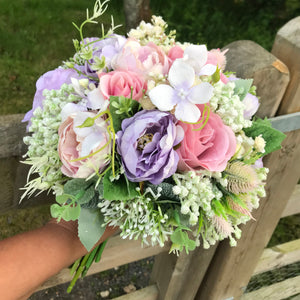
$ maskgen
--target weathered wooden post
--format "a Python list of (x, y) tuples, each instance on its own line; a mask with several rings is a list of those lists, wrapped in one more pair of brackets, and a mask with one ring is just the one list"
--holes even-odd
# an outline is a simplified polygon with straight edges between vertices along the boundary
[[(243, 293), (253, 273), (254, 269), (280, 218), (283, 210), (300, 176), (299, 166), (300, 162), (300, 130), (288, 132), (281, 150), (271, 154), (265, 159), (265, 164), (270, 170), (266, 187), (267, 197), (261, 200), (260, 207), (254, 214), (255, 221), (248, 222), (242, 229), (243, 233), (237, 247), (231, 248), (226, 240), (220, 244), (195, 299), (200, 300), (212, 300), (239, 299)], [(259, 113), (261, 117), (274, 115), (288, 83), (288, 72), (284, 64), (271, 54), (262, 49), (257, 44), (246, 42), (245, 46), (241, 41), (229, 45), (228, 60), (228, 68), (236, 72), (239, 77), (253, 77), (258, 90), (258, 94), (262, 97), (262, 105)], [(231, 57), (238, 63), (236, 67)]]
[(289, 69), (291, 79), (287, 90), (284, 96), (278, 112), (280, 114), (285, 114), (300, 111), (300, 84), (299, 86), (300, 78), (300, 16), (295, 18), (290, 21), (279, 30), (276, 36), (272, 51), (273, 54), (286, 64)]

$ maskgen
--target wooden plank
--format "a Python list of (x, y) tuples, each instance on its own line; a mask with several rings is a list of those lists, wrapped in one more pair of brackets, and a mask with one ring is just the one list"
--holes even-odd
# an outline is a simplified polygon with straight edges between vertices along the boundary
[(0, 115), (0, 141), (1, 139), (0, 148), (0, 158), (6, 157), (19, 156), (25, 153), (26, 147), (23, 141), (23, 137), (26, 131), (26, 123), (21, 122), (24, 116), (23, 114), (15, 114), (13, 115)]
[[(142, 249), (140, 240), (134, 241), (135, 240), (122, 239), (118, 236), (109, 239), (105, 248), (100, 262), (92, 265), (87, 275), (87, 276), (122, 265), (136, 261), (165, 252), (169, 251), (170, 245), (166, 244), (164, 247), (156, 246), (153, 247), (144, 245)], [(38, 290), (42, 290), (60, 284), (70, 281), (72, 278), (70, 275), (70, 270), (66, 268), (51, 278), (38, 288)]]
[(296, 113), (287, 114), (287, 115), (278, 116), (269, 119), (271, 123), (274, 128), (283, 132), (288, 132), (300, 129), (300, 112), (296, 112)]
[(241, 298), (241, 300), (256, 300), (260, 299), (267, 300), (277, 300), (286, 299), (286, 298), (297, 294), (300, 293), (300, 276), (296, 276), (298, 277), (291, 278), (278, 283), (273, 284), (271, 285), (252, 292), (244, 294)]
[(158, 289), (156, 285), (152, 285), (147, 287), (136, 291), (132, 293), (115, 298), (112, 299), (114, 300), (154, 300), (158, 299)]
[(286, 114), (295, 112), (300, 111), (300, 84), (299, 86), (300, 78), (300, 37), (299, 33), (300, 23), (300, 16), (295, 18), (290, 21), (279, 30), (276, 36), (272, 50), (273, 54), (286, 64), (290, 71), (290, 81), (289, 85), (279, 109), (279, 114)]
[(200, 247), (189, 253), (182, 252), (176, 260), (176, 255), (171, 255), (167, 253), (163, 253), (156, 257), (151, 278), (151, 282), (156, 284), (159, 290), (159, 299), (168, 300), (193, 300), (195, 296), (217, 247), (217, 245), (208, 250), (206, 250)]
[(300, 213), (300, 184), (297, 184), (286, 206), (281, 215), (281, 218)]
[(237, 77), (242, 78), (253, 78), (254, 83), (257, 87), (257, 93), (261, 99), (261, 104), (257, 113), (257, 116), (262, 117), (270, 117), (274, 116), (279, 106), (285, 91), (289, 82), (289, 72), (286, 66), (273, 55), (257, 44), (251, 41), (235, 41), (222, 49), (230, 49), (226, 54), (227, 61), (226, 70), (236, 72)]
[(281, 150), (274, 152), (266, 157), (265, 164), (270, 170), (266, 187), (267, 197), (261, 199), (259, 209), (253, 213), (255, 220), (251, 221), (241, 228), (243, 232), (241, 238), (238, 242), (237, 247), (230, 247), (228, 241), (221, 242), (218, 248), (203, 282), (195, 299), (200, 300), (204, 299), (209, 300), (215, 300), (231, 298), (237, 299), (241, 296), (251, 277), (258, 261), (275, 228), (285, 206), (300, 176), (300, 130), (288, 133)]
[(300, 239), (278, 245), (274, 247), (265, 249), (261, 257), (258, 262), (253, 274), (254, 275), (268, 271), (288, 265), (300, 261)]

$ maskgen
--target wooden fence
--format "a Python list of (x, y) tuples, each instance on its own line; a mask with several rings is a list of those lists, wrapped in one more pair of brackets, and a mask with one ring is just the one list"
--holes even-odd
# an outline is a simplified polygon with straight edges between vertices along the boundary
[[(224, 241), (207, 250), (199, 248), (187, 255), (183, 253), (178, 256), (168, 254), (170, 244), (163, 247), (146, 247), (142, 248), (139, 241), (122, 240), (117, 235), (109, 240), (103, 254), (101, 262), (92, 266), (88, 274), (92, 274), (155, 255), (155, 261), (149, 286), (130, 294), (114, 299), (123, 300), (141, 299), (146, 300), (162, 299), (169, 300), (224, 300), (281, 299), (300, 293), (300, 276), (248, 293), (244, 293), (251, 276), (299, 261), (300, 257), (300, 240), (292, 241), (269, 249), (265, 248), (280, 218), (294, 214), (300, 213), (300, 187), (297, 183), (300, 176), (300, 16), (286, 24), (278, 33), (271, 54), (252, 41), (237, 41), (224, 48), (229, 48), (227, 66), (228, 70), (235, 71), (239, 78), (253, 78), (262, 102), (258, 113), (260, 117), (270, 117), (274, 126), (286, 133), (287, 137), (284, 142), (282, 149), (267, 156), (264, 163), (270, 170), (266, 187), (267, 197), (261, 200), (259, 209), (253, 213), (256, 220), (248, 222), (242, 229), (242, 237), (238, 242), (237, 247), (230, 247), (228, 241)], [(0, 177), (2, 181), (0, 200), (0, 214), (17, 205), (21, 194), (19, 188), (25, 184), (27, 167), (19, 163), (20, 157), (25, 151), (22, 138), (25, 133), (25, 125), (21, 123), (22, 115), (11, 115), (9, 116), (0, 116)], [(39, 288), (44, 289), (70, 280), (69, 272), (66, 268)], [(30, 202), (48, 201), (47, 196), (43, 195)]]

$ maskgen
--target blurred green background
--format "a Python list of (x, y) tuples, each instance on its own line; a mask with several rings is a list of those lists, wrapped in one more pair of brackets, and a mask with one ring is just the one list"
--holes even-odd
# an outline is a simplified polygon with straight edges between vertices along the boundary
[[(30, 109), (35, 91), (35, 82), (43, 73), (56, 67), (64, 60), (72, 56), (74, 51), (72, 39), (79, 37), (71, 21), (80, 24), (85, 18), (85, 8), (92, 9), (95, 0), (13, 0), (0, 0), (0, 97), (1, 101), (0, 114), (24, 113)], [(150, 0), (150, 7), (153, 14), (162, 15), (169, 24), (169, 29), (176, 29), (178, 40), (196, 43), (206, 43), (209, 48), (220, 48), (235, 40), (248, 39), (255, 41), (270, 51), (275, 35), (279, 28), (292, 18), (300, 14), (300, 0), (294, 0), (209, 0), (163, 0)], [(106, 24), (110, 24), (110, 14), (114, 15), (116, 24), (124, 23), (123, 0), (111, 0), (108, 11), (100, 21)], [(94, 36), (100, 34), (100, 27), (96, 25), (89, 25), (84, 32), (86, 36)], [(125, 34), (125, 25), (117, 33)]]

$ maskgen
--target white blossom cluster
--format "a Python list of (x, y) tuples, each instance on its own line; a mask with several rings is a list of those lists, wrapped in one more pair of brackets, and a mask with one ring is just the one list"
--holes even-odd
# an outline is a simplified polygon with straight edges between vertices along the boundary
[(62, 187), (59, 186), (63, 176), (60, 169), (61, 167), (61, 163), (57, 149), (58, 145), (58, 129), (61, 123), (61, 112), (62, 108), (66, 103), (73, 102), (78, 102), (79, 98), (74, 93), (72, 85), (63, 84), (60, 90), (44, 90), (43, 95), (45, 97), (42, 104), (43, 108), (39, 107), (33, 112), (33, 116), (31, 119), (31, 125), (28, 132), (32, 132), (31, 136), (24, 137), (24, 143), (29, 146), (26, 155), (27, 159), (25, 161), (26, 164), (32, 165), (29, 175), (33, 173), (38, 173), (39, 177), (38, 180), (29, 181), (25, 188), (26, 193), (32, 194), (36, 190), (46, 190), (52, 187), (58, 192)]
[(104, 220), (106, 224), (110, 224), (112, 226), (119, 226), (122, 231), (119, 235), (123, 238), (136, 239), (141, 238), (142, 243), (149, 244), (148, 236), (150, 238), (152, 246), (158, 244), (162, 247), (168, 239), (172, 232), (171, 228), (167, 226), (168, 218), (167, 214), (163, 214), (159, 206), (157, 210), (154, 207), (154, 202), (152, 198), (148, 197), (146, 193), (142, 196), (139, 196), (126, 202), (127, 201), (113, 201), (103, 200), (98, 205), (104, 216)]
[(217, 113), (222, 119), (222, 120), (227, 126), (231, 127), (234, 132), (236, 133), (240, 131), (244, 128), (251, 127), (252, 121), (244, 119), (244, 111), (245, 107), (243, 103), (238, 96), (234, 91), (235, 86), (234, 82), (229, 82), (225, 84), (220, 81), (214, 85), (213, 95), (209, 102), (213, 112)]
[(129, 38), (133, 38), (139, 41), (142, 46), (146, 45), (148, 42), (152, 42), (156, 44), (161, 46), (166, 52), (175, 44), (175, 37), (176, 31), (174, 30), (167, 35), (165, 31), (168, 26), (166, 22), (159, 16), (152, 16), (151, 23), (147, 23), (143, 21), (140, 24), (136, 29), (131, 29), (128, 34)]
[[(191, 171), (184, 174), (175, 173), (173, 176), (176, 185), (173, 188), (173, 192), (180, 197), (181, 203), (181, 213), (184, 215), (189, 215), (189, 223), (193, 226), (197, 224), (199, 218), (200, 210), (203, 210), (207, 216), (213, 216), (214, 214), (211, 206), (211, 202), (214, 198), (218, 200), (222, 198), (223, 194), (216, 186), (212, 181), (210, 177), (207, 176), (206, 172), (197, 174), (196, 172)], [(226, 184), (226, 180), (221, 180), (222, 184)]]

